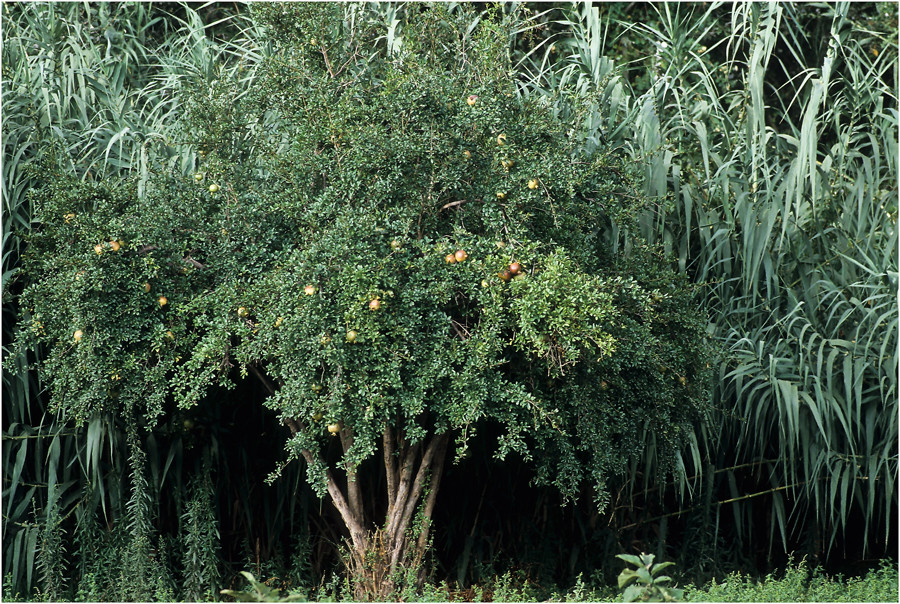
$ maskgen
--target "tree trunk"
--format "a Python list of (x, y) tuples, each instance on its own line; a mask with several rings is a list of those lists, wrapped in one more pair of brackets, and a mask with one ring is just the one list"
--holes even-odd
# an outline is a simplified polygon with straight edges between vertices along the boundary
[[(449, 441), (449, 434), (434, 435), (420, 443), (409, 444), (399, 431), (386, 426), (383, 433), (383, 452), (386, 477), (387, 512), (382, 524), (374, 526), (367, 516), (362, 491), (355, 468), (345, 468), (347, 479), (346, 492), (337, 481), (331, 469), (327, 470), (327, 490), (349, 533), (349, 559), (345, 561), (355, 588), (354, 598), (358, 600), (391, 600), (403, 571), (415, 570), (416, 586), (421, 587), (426, 577), (423, 561), (429, 545), (430, 526)], [(352, 447), (354, 435), (349, 428), (343, 427), (339, 433), (344, 453)], [(318, 462), (318, 453), (303, 449), (302, 454), (309, 464)], [(298, 422), (287, 420), (287, 424), (294, 433), (304, 428)], [(417, 509), (421, 510), (418, 527), (412, 525)]]

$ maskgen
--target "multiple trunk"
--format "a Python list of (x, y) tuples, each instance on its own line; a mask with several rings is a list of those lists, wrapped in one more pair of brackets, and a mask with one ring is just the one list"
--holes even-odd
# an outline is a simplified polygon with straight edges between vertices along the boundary
[[(387, 511), (383, 525), (374, 528), (363, 504), (363, 493), (354, 468), (345, 468), (347, 477), (346, 490), (342, 489), (331, 469), (327, 470), (327, 490), (349, 532), (351, 549), (348, 564), (356, 589), (355, 598), (362, 600), (379, 600), (390, 599), (395, 587), (394, 579), (401, 569), (416, 569), (419, 586), (424, 580), (423, 558), (427, 550), (431, 519), (441, 478), (449, 440), (449, 433), (434, 435), (422, 442), (412, 444), (405, 440), (399, 431), (386, 426), (383, 435), (383, 452), (387, 489)], [(353, 445), (353, 432), (348, 428), (343, 426), (339, 433), (344, 453)], [(318, 462), (318, 452), (303, 449), (302, 454), (309, 464)], [(417, 508), (421, 510), (422, 525), (411, 531)], [(295, 422), (288, 421), (288, 426), (295, 432), (302, 428)]]
[[(342, 489), (330, 468), (326, 468), (327, 490), (349, 532), (351, 549), (348, 567), (356, 589), (355, 598), (359, 600), (391, 600), (395, 587), (394, 580), (401, 568), (416, 570), (418, 587), (425, 581), (423, 559), (428, 547), (431, 519), (442, 474), (450, 437), (448, 433), (436, 434), (422, 442), (412, 444), (403, 437), (402, 431), (386, 426), (383, 433), (383, 452), (387, 489), (387, 510), (384, 523), (374, 528), (364, 506), (362, 490), (354, 468), (346, 467), (346, 494)], [(339, 433), (344, 454), (353, 446), (353, 431), (343, 426)], [(254, 365), (249, 367), (272, 395), (276, 386)], [(417, 531), (409, 531), (418, 506), (423, 495), (422, 519)], [(302, 454), (307, 463), (317, 465), (319, 452), (303, 449)], [(285, 423), (295, 435), (305, 428), (300, 422), (288, 418)]]

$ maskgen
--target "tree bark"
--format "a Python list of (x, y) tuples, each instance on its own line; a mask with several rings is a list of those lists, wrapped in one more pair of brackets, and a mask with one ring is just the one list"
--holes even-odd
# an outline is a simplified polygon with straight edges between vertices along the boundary
[(410, 484), (412, 478), (414, 463), (421, 445), (418, 444), (410, 446), (402, 445), (400, 458), (402, 459), (401, 465), (399, 469), (399, 480), (396, 493), (388, 495), (392, 498), (392, 510), (387, 519), (386, 526), (389, 534), (392, 534), (391, 528), (397, 526), (403, 513), (408, 496)]
[[(344, 465), (347, 481), (345, 494), (330, 468), (326, 467), (327, 492), (350, 534), (351, 551), (348, 568), (352, 574), (351, 580), (356, 584), (356, 599), (390, 600), (394, 592), (393, 577), (402, 564), (410, 564), (418, 569), (419, 588), (426, 576), (421, 566), (427, 549), (431, 520), (442, 475), (450, 434), (435, 434), (426, 442), (411, 444), (404, 438), (402, 432), (385, 425), (382, 437), (387, 496), (387, 511), (384, 523), (381, 527), (369, 530), (363, 495), (356, 468)], [(424, 490), (428, 492), (422, 510), (424, 522), (415, 543), (407, 532)], [(261, 368), (252, 364), (248, 367), (260, 381), (271, 396), (278, 388)], [(353, 448), (354, 438), (353, 430), (341, 424), (339, 435), (344, 456)], [(303, 419), (287, 417), (282, 422), (295, 434), (306, 432), (309, 428)], [(302, 449), (301, 454), (309, 465), (318, 465), (323, 462), (317, 450)]]
[[(389, 547), (391, 551), (390, 566), (392, 573), (396, 571), (407, 553), (409, 544), (406, 532), (409, 526), (425, 484), (426, 477), (430, 473), (434, 475), (435, 465), (443, 466), (447, 443), (449, 438), (447, 434), (433, 436), (426, 448), (421, 461), (410, 491), (406, 492), (400, 491), (394, 505), (393, 513), (386, 526)], [(425, 515), (426, 522), (430, 522), (431, 510), (428, 510), (426, 504)], [(412, 475), (412, 465), (410, 462), (404, 470), (408, 475)]]
[(415, 548), (414, 566), (420, 569), (417, 587), (422, 588), (426, 576), (422, 564), (427, 549), (433, 511), (436, 503), (436, 498), (443, 472), (443, 468), (446, 458), (446, 453), (449, 442), (449, 435), (444, 435), (443, 441), (435, 456), (435, 466), (431, 475), (431, 481), (423, 513), (426, 523), (421, 532)]
[[(368, 539), (364, 519), (354, 514), (335, 479), (331, 470), (326, 468), (327, 489), (333, 503), (338, 510), (342, 519), (349, 530), (353, 547), (359, 551), (366, 551), (368, 547)], [(303, 449), (302, 453), (308, 464), (315, 465), (318, 457), (311, 451)]]

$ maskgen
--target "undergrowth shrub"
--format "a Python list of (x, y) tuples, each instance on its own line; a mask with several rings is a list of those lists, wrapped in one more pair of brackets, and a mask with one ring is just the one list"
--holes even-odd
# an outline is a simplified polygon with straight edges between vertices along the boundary
[(781, 573), (770, 573), (760, 580), (741, 573), (731, 573), (720, 583), (714, 580), (701, 587), (685, 586), (685, 600), (702, 602), (898, 602), (898, 571), (895, 563), (883, 561), (880, 566), (861, 577), (845, 579), (842, 575), (828, 576), (819, 569), (810, 569), (805, 558), (795, 565), (791, 564)]
[(182, 548), (182, 564), (184, 597), (190, 600), (199, 601), (210, 599), (211, 595), (217, 593), (220, 578), (219, 563), (219, 525), (213, 505), (215, 494), (206, 468), (202, 475), (196, 478), (191, 488), (191, 495), (182, 518), (183, 522)]

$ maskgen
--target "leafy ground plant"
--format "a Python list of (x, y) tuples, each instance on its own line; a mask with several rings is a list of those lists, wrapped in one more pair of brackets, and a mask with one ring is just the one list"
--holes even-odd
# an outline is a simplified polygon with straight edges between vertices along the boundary
[(617, 557), (634, 566), (634, 568), (626, 568), (618, 575), (618, 585), (620, 589), (624, 588), (623, 597), (625, 602), (643, 601), (648, 602), (666, 602), (677, 601), (683, 598), (685, 590), (669, 586), (672, 580), (669, 576), (658, 574), (665, 569), (675, 564), (671, 561), (659, 563), (654, 563), (654, 554), (642, 554), (638, 556), (620, 553)]
[(304, 601), (303, 597), (296, 595), (282, 596), (280, 590), (271, 587), (259, 581), (249, 572), (245, 571), (241, 571), (241, 575), (249, 582), (249, 588), (244, 590), (235, 590), (227, 589), (221, 590), (222, 594), (233, 598), (237, 601), (244, 602), (285, 602)]

